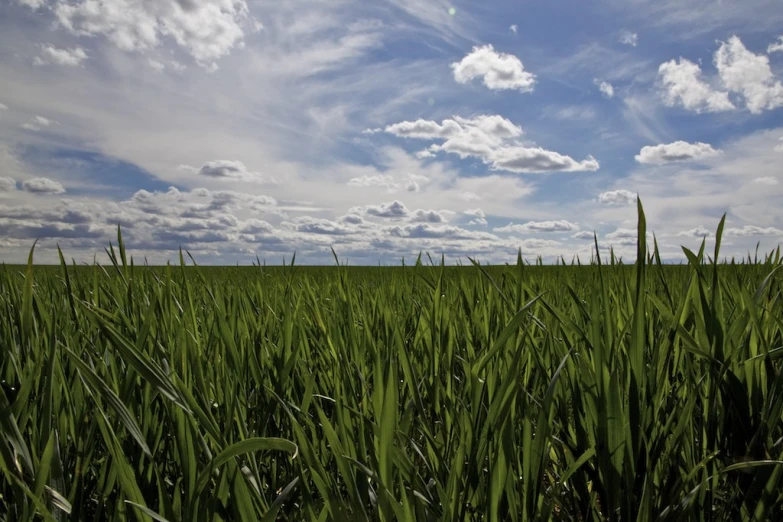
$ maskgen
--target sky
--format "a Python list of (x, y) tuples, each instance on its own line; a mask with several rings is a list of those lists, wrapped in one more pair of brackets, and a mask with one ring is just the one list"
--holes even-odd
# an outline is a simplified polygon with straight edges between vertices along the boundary
[(720, 216), (727, 214), (721, 253), (728, 257), (775, 249), (783, 240), (783, 14), (778, 0), (565, 0), (557, 1), (325, 0), (0, 0), (0, 262), (23, 263), (36, 239), (36, 262), (57, 262), (57, 246), (78, 262), (106, 261), (104, 250), (120, 228), (131, 256), (152, 263), (178, 262), (181, 247), (202, 264), (278, 264), (296, 254), (297, 264), (333, 264), (332, 247), (342, 262), (354, 265), (400, 264), (424, 252), (452, 263), (514, 263), (518, 250), (528, 260), (591, 259), (594, 234), (604, 255), (610, 248), (625, 259), (636, 258), (637, 194), (646, 212), (650, 244), (654, 234), (664, 260), (684, 260), (681, 246), (696, 250), (703, 240), (711, 250)]

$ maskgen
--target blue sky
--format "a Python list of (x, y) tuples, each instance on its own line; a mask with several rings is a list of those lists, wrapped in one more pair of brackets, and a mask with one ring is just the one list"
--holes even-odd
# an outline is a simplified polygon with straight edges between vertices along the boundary
[(783, 9), (773, 0), (660, 0), (542, 1), (452, 2), (429, 0), (6, 0), (0, 12), (0, 261), (22, 262), (34, 240), (39, 239), (38, 260), (54, 262), (58, 243), (70, 257), (86, 261), (104, 250), (120, 223), (133, 254), (157, 263), (176, 258), (181, 245), (204, 264), (248, 263), (258, 257), (274, 263), (295, 252), (302, 263), (331, 263), (330, 246), (349, 264), (396, 263), (423, 250), (455, 262), (469, 256), (488, 262), (513, 261), (519, 248), (528, 259), (590, 258), (594, 232), (602, 247), (634, 259), (637, 193), (666, 260), (681, 259), (680, 245), (697, 248), (703, 237), (709, 243), (722, 213), (728, 216), (722, 251), (728, 256), (778, 247), (783, 237)]

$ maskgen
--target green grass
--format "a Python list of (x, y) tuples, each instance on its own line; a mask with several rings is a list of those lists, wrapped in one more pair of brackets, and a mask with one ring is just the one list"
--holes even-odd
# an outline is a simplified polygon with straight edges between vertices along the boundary
[[(623, 267), (612, 260), (581, 266), (446, 267), (426, 264), (398, 268), (198, 267), (142, 267), (127, 258), (121, 240), (106, 266), (33, 267), (2, 267), (0, 278), (0, 520), (337, 521), (370, 520), (514, 521), (519, 520), (783, 520), (783, 372), (783, 305), (779, 250), (763, 260), (718, 264), (719, 251), (687, 253), (689, 265), (665, 266), (641, 244), (638, 264)], [(640, 238), (646, 235), (640, 207)]]

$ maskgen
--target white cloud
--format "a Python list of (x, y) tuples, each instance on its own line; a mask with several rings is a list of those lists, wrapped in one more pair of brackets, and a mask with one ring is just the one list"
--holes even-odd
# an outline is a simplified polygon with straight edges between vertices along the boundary
[(51, 45), (44, 45), (42, 48), (42, 55), (35, 58), (34, 65), (42, 65), (53, 64), (67, 66), (78, 66), (88, 57), (85, 51), (80, 47), (76, 47), (68, 49), (64, 48), (63, 49), (57, 48)]
[(779, 142), (781, 142), (781, 143), (775, 146), (774, 150), (779, 152), (783, 152), (783, 137), (781, 137), (780, 139), (779, 137)]
[(368, 187), (375, 186), (386, 187), (390, 189), (396, 188), (397, 186), (392, 176), (380, 174), (378, 175), (364, 175), (360, 177), (356, 177), (349, 180), (347, 184), (352, 186), (361, 187)]
[(753, 179), (752, 183), (756, 184), (767, 185), (771, 186), (780, 184), (776, 178), (769, 176), (765, 176), (767, 177), (758, 177), (754, 179)]
[(37, 124), (46, 127), (52, 125), (53, 121), (47, 118), (38, 115), (34, 117), (33, 121)]
[(9, 177), (0, 177), (0, 192), (7, 192), (12, 191), (16, 189), (16, 184), (15, 180)]
[(34, 10), (38, 9), (46, 4), (46, 0), (15, 0), (20, 4), (29, 7)]
[(707, 112), (718, 112), (731, 110), (736, 108), (729, 99), (727, 92), (719, 91), (714, 89), (702, 79), (702, 72), (698, 65), (684, 58), (680, 58), (679, 62), (674, 60), (661, 64), (658, 71), (658, 76), (661, 84), (663, 98), (666, 104), (670, 106), (680, 105), (687, 110), (698, 113)]
[(65, 192), (64, 188), (60, 183), (44, 177), (37, 178), (34, 178), (23, 181), (21, 185), (22, 189), (28, 192), (40, 194), (61, 194)]
[(600, 193), (598, 199), (599, 203), (607, 205), (626, 205), (635, 204), (637, 200), (637, 194), (631, 191), (623, 189), (616, 190)]
[(404, 218), (409, 215), (409, 211), (403, 203), (395, 199), (394, 201), (377, 205), (368, 205), (364, 207), (356, 207), (349, 210), (349, 213), (366, 215), (384, 218)]
[(463, 212), (464, 215), (474, 218), (468, 222), (468, 225), (475, 225), (486, 226), (488, 223), (486, 219), (486, 216), (482, 209), (478, 208), (474, 209), (469, 209)]
[(571, 238), (578, 240), (594, 240), (595, 237), (594, 232), (586, 231), (581, 231), (572, 235)]
[(507, 233), (553, 233), (572, 232), (578, 230), (580, 226), (566, 220), (559, 220), (555, 221), (547, 221), (537, 222), (531, 221), (524, 224), (516, 224), (510, 223), (505, 226), (492, 229), (494, 232)]
[(58, 0), (52, 7), (59, 23), (74, 34), (88, 36), (104, 35), (117, 47), (126, 51), (144, 51), (158, 46), (162, 37), (168, 37), (172, 39), (202, 65), (211, 66), (214, 61), (224, 56), (242, 44), (244, 35), (243, 26), (251, 22), (246, 0), (114, 0), (110, 1), (80, 0), (73, 2)]
[(677, 236), (681, 237), (698, 238), (708, 237), (712, 237), (713, 234), (707, 229), (704, 226), (700, 225), (692, 229), (684, 231), (678, 233)]
[(516, 24), (512, 24), (509, 29), (515, 34), (517, 34), (518, 30), (518, 26)]
[(43, 127), (48, 127), (55, 123), (54, 121), (44, 117), (38, 115), (32, 118), (30, 122), (22, 123), (21, 127), (27, 130), (34, 131), (39, 131)]
[(643, 164), (652, 164), (659, 165), (672, 162), (685, 161), (696, 161), (714, 157), (722, 153), (721, 151), (714, 149), (711, 145), (699, 142), (695, 143), (690, 143), (683, 141), (677, 141), (669, 144), (661, 144), (654, 146), (646, 146), (642, 148), (639, 154), (634, 157), (636, 161)]
[(612, 85), (608, 82), (597, 79), (594, 79), (594, 84), (598, 87), (600, 92), (607, 98), (612, 98), (614, 95), (614, 89)]
[(756, 54), (748, 50), (737, 36), (732, 36), (728, 41), (722, 43), (714, 56), (714, 61), (723, 85), (731, 91), (739, 93), (743, 98), (749, 111), (755, 114), (783, 106), (783, 84), (775, 78), (771, 70), (768, 57), (761, 54)]
[(149, 66), (155, 70), (158, 71), (163, 71), (165, 68), (165, 64), (151, 58), (148, 61)]
[(462, 84), (468, 83), (477, 78), (482, 77), (484, 85), (491, 90), (513, 89), (523, 92), (532, 92), (536, 81), (536, 76), (525, 70), (521, 61), (514, 55), (496, 52), (491, 44), (473, 48), (472, 52), (464, 57), (461, 61), (452, 63), (451, 67), (456, 81)]
[(778, 37), (777, 41), (773, 43), (768, 46), (767, 53), (770, 54), (774, 52), (783, 52), (783, 36), (779, 36), (781, 37)]
[(620, 34), (618, 41), (623, 44), (628, 45), (635, 47), (638, 45), (638, 34), (627, 30), (623, 30)]
[(274, 183), (278, 182), (273, 177), (250, 171), (242, 161), (236, 160), (213, 160), (205, 163), (199, 168), (194, 167), (187, 165), (180, 165), (178, 169), (197, 173), (203, 176), (220, 179), (232, 179), (254, 181), (265, 183)]
[(725, 233), (730, 236), (737, 236), (741, 237), (748, 236), (783, 236), (783, 230), (773, 227), (762, 227), (751, 225), (746, 225), (741, 228), (729, 228), (725, 230)]
[(622, 246), (632, 246), (637, 244), (637, 229), (619, 228), (612, 232), (604, 235), (604, 239), (613, 245)]
[(474, 157), (479, 158), (493, 169), (524, 173), (595, 171), (599, 168), (599, 164), (591, 155), (582, 161), (577, 161), (570, 157), (538, 147), (521, 144), (519, 140), (523, 133), (521, 128), (503, 117), (482, 115), (471, 119), (458, 117), (445, 120), (441, 123), (426, 120), (406, 121), (387, 126), (384, 131), (400, 137), (434, 140), (443, 140), (443, 144), (430, 146), (429, 151), (433, 153), (441, 151), (456, 154), (463, 158)]
[(433, 210), (426, 210), (418, 209), (412, 213), (409, 219), (410, 222), (414, 223), (418, 222), (425, 223), (443, 223), (447, 221), (447, 220), (443, 214), (444, 213)]

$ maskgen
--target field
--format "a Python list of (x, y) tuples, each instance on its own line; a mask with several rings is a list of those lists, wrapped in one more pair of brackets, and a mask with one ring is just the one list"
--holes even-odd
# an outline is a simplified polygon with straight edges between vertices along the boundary
[[(763, 258), (716, 264), (719, 252), (688, 252), (688, 265), (665, 266), (641, 243), (638, 263), (624, 266), (609, 258), (579, 266), (438, 266), (438, 262), (396, 268), (324, 267), (195, 267), (185, 254), (179, 267), (134, 266), (119, 239), (104, 266), (33, 266), (0, 268), (0, 520), (336, 521), (697, 520), (783, 520), (783, 372), (783, 305), (779, 250)], [(646, 237), (642, 212), (639, 237)]]

